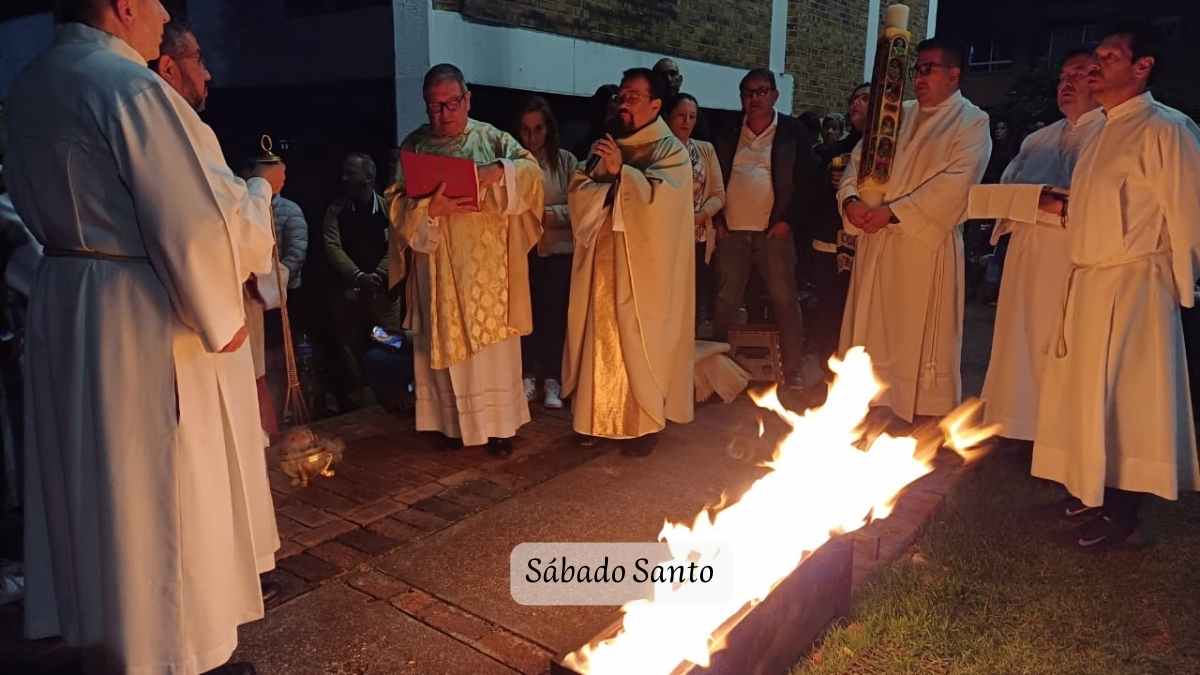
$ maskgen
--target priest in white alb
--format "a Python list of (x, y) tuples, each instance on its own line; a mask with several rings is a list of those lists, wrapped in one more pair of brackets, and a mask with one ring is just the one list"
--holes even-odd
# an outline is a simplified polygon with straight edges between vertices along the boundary
[[(237, 645), (237, 626), (263, 616), (247, 477), (238, 454), (241, 407), (213, 355), (237, 353), (246, 340), (241, 281), (247, 269), (236, 236), (243, 218), (266, 215), (271, 189), (267, 179), (232, 180), (212, 137), (186, 101), (146, 66), (158, 54), (166, 12), (157, 0), (63, 0), (57, 4), (63, 25), (52, 48), (28, 67), (11, 89), (9, 114), (15, 129), (6, 170), (15, 204), (47, 255), (30, 295), (28, 346), (28, 405), (25, 525), (25, 630), (30, 639), (62, 635), (69, 644), (83, 646), (89, 669), (99, 672), (192, 674), (213, 670), (229, 658)], [(243, 663), (223, 667), (226, 673), (251, 672)]]
[(573, 264), (566, 350), (563, 364), (564, 392), (572, 397), (574, 430), (583, 436), (625, 440), (623, 453), (636, 456), (649, 454), (666, 422), (689, 423), (694, 416), (694, 219), (692, 215), (692, 173), (689, 153), (659, 116), (668, 85), (660, 73), (641, 68), (625, 72), (618, 97), (622, 137), (605, 136), (592, 147), (598, 161), (591, 171), (581, 165), (570, 183), (568, 201), (576, 244)]
[[(1034, 440), (1042, 370), (1061, 317), (1067, 277), (1070, 271), (1069, 237), (1060, 216), (1038, 211), (1038, 189), (1033, 189), (1027, 202), (998, 220), (990, 241), (995, 246), (1003, 236), (1011, 236), (998, 301), (990, 360), (981, 398), (985, 403), (985, 423), (999, 425), (1001, 437), (1030, 442)], [(1058, 105), (1065, 118), (1028, 136), (1000, 179), (1003, 184), (1026, 184), (1068, 189), (1078, 155), (1102, 128), (1104, 116), (1086, 84), (1092, 61), (1091, 50), (1079, 49), (1067, 55), (1061, 67), (1057, 90)], [(993, 186), (980, 186), (985, 191)]]
[(1180, 309), (1194, 306), (1200, 252), (1200, 128), (1184, 114), (1157, 101), (1147, 88), (1161, 64), (1162, 37), (1153, 27), (1131, 23), (1111, 31), (1098, 45), (1088, 84), (1105, 112), (1103, 128), (1077, 159), (1067, 202), (1047, 196), (1044, 209), (1064, 211), (1070, 238), (1071, 267), (1059, 326), (1044, 373), (1032, 467), (1032, 475), (1062, 483), (1076, 500), (1076, 514), (1098, 506), (1076, 534), (1080, 547), (1115, 546), (1129, 541), (1138, 531), (1140, 505), (1146, 493), (1175, 501), (1181, 492), (1200, 490), (1200, 481)]
[(842, 181), (838, 199), (848, 233), (857, 235), (856, 256), (843, 318), (839, 348), (842, 353), (854, 346), (865, 347), (885, 388), (874, 404), (911, 423), (916, 416), (939, 416), (951, 412), (961, 401), (960, 367), (964, 304), (964, 258), (961, 224), (965, 218), (969, 189), (981, 179), (991, 152), (988, 114), (963, 97), (959, 90), (963, 61), (961, 50), (934, 37), (918, 44), (914, 78), (917, 100), (905, 102), (889, 181), (881, 207), (870, 207), (858, 197), (857, 175), (863, 144), (856, 146)]
[[(228, 167), (215, 134), (197, 115), (205, 108), (210, 78), (197, 39), (188, 25), (174, 19), (165, 26), (159, 59), (150, 62), (150, 67), (198, 113), (181, 119), (216, 193), (234, 244), (240, 277), (250, 287), (258, 288), (277, 281), (271, 275), (274, 242), (269, 202), (264, 202), (260, 193), (252, 189)], [(242, 475), (241, 488), (249, 505), (257, 568), (261, 575), (275, 568), (275, 552), (281, 547), (273, 499), (267, 475), (266, 448), (269, 444), (257, 402), (257, 368), (263, 357), (263, 305), (243, 295), (248, 337), (245, 345), (231, 353), (205, 355), (217, 369), (221, 396), (226, 400)], [(286, 167), (280, 163), (273, 167), (262, 167), (262, 175), (268, 180), (273, 195), (282, 190)], [(274, 597), (280, 590), (279, 583), (264, 581), (262, 586), (264, 601)]]
[(472, 101), (461, 70), (447, 63), (433, 66), (424, 78), (423, 91), (429, 122), (409, 135), (401, 145), (402, 150), (469, 159), (477, 162), (480, 211), (470, 211), (469, 198), (451, 198), (440, 188), (431, 195), (408, 195), (403, 168), (397, 166), (395, 183), (388, 191), (392, 224), (390, 285), (400, 282), (405, 249), (412, 248), (414, 264), (406, 286), (408, 297), (406, 327), (413, 332), (417, 430), (441, 432), (452, 447), (486, 445), (493, 455), (511, 455), (513, 435), (531, 419), (524, 389), (519, 337), (532, 331), (527, 254), (540, 237), (543, 208), (542, 172), (536, 159), (509, 134), (468, 117)]

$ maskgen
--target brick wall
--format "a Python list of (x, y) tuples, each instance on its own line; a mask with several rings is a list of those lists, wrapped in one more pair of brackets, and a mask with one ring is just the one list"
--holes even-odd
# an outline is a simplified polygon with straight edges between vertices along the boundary
[[(862, 81), (865, 40), (867, 29), (866, 17), (869, 7), (868, 0), (791, 0), (789, 4), (787, 36), (786, 69), (795, 79), (794, 111), (815, 110), (819, 112), (844, 111), (846, 98), (853, 87)], [(908, 0), (911, 10), (909, 28), (913, 35), (914, 44), (925, 36), (928, 7), (928, 0)], [(881, 22), (889, 1), (885, 0), (880, 3), (880, 15), (876, 20)]]
[[(771, 0), (516, 0), (433, 0), (433, 8), (463, 13), (470, 20), (520, 27), (708, 62), (744, 68), (767, 65), (770, 55)], [(785, 70), (795, 78), (794, 111), (844, 111), (847, 93), (862, 80), (869, 0), (789, 0)], [(910, 0), (910, 29), (916, 42), (925, 36), (929, 0)], [(881, 22), (890, 0), (882, 0), (877, 20)]]
[(434, 0), (433, 8), (460, 12), (468, 19), (508, 26), (519, 27), (718, 64), (748, 68), (768, 65), (770, 44), (771, 0), (606, 0)]

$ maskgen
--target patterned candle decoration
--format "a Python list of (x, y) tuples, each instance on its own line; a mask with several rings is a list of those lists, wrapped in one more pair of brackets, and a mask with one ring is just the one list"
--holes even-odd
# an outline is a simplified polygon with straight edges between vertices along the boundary
[(887, 8), (883, 35), (879, 39), (873, 71), (867, 122), (862, 143), (862, 159), (858, 167), (858, 193), (866, 204), (873, 207), (882, 204), (889, 178), (902, 116), (902, 102), (907, 76), (911, 34), (908, 30), (909, 8), (902, 4), (893, 4)]

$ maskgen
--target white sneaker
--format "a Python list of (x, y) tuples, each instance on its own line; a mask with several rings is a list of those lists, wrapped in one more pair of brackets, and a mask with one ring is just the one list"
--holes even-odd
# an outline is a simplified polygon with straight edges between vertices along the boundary
[(547, 379), (544, 383), (544, 388), (545, 392), (543, 404), (545, 408), (552, 409), (559, 409), (563, 408), (563, 402), (560, 397), (561, 395), (561, 387), (558, 381), (554, 379)]
[(527, 401), (531, 402), (536, 399), (537, 387), (535, 378), (524, 378), (523, 383), (524, 395)]

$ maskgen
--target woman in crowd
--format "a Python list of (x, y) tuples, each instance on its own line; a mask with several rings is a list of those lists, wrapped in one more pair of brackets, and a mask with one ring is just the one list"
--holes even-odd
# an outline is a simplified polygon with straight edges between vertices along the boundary
[(523, 106), (517, 120), (516, 136), (525, 148), (537, 158), (543, 172), (545, 204), (543, 222), (544, 233), (535, 250), (530, 253), (530, 278), (534, 333), (522, 339), (523, 364), (525, 369), (524, 389), (527, 400), (534, 401), (537, 394), (537, 379), (543, 380), (543, 406), (553, 409), (562, 408), (560, 374), (565, 338), (573, 248), (573, 240), (567, 205), (567, 186), (577, 163), (575, 156), (569, 151), (561, 148), (557, 121), (545, 99), (534, 95)]
[(715, 292), (714, 271), (710, 264), (716, 244), (713, 219), (723, 208), (725, 196), (724, 181), (714, 146), (707, 142), (695, 140), (692, 136), (699, 118), (699, 108), (695, 97), (681, 92), (669, 102), (664, 112), (668, 126), (689, 151), (693, 173), (693, 200), (697, 247), (696, 262), (696, 289), (697, 293), (696, 314), (698, 325), (711, 320)]

